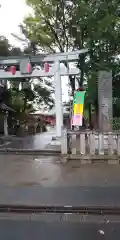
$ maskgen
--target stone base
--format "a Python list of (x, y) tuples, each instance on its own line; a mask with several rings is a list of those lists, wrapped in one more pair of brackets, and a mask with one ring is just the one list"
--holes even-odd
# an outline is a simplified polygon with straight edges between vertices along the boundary
[(60, 161), (62, 163), (67, 163), (67, 160), (68, 162), (67, 156), (62, 156), (61, 154)]

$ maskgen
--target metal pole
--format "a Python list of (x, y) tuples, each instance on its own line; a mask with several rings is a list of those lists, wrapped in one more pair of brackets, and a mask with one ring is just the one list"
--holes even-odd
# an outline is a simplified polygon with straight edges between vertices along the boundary
[(56, 117), (56, 133), (57, 137), (61, 137), (62, 133), (63, 121), (63, 116), (62, 101), (62, 92), (61, 83), (60, 68), (60, 63), (57, 59), (57, 61), (55, 61), (55, 71), (54, 75), (55, 89), (55, 101)]

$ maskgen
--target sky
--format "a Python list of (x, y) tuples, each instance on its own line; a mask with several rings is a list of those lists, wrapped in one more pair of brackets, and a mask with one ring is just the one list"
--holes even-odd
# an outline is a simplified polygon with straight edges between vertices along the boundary
[[(24, 17), (28, 14), (32, 12), (30, 8), (25, 4), (25, 0), (0, 0), (0, 35), (6, 36), (9, 40), (10, 44), (14, 46), (21, 47), (22, 43), (14, 38), (11, 34), (12, 33), (13, 33), (19, 36), (21, 35), (19, 28), (19, 24), (23, 22)], [(62, 83), (63, 101), (67, 101), (68, 99), (68, 88), (66, 84), (68, 83), (67, 81), (67, 77), (63, 77), (62, 79)]]
[(31, 9), (27, 7), (24, 0), (0, 0), (0, 6), (1, 4), (0, 13), (0, 35), (4, 35), (5, 36), (9, 39), (10, 43), (14, 45), (19, 46), (21, 45), (21, 43), (15, 40), (15, 38), (11, 36), (11, 33), (14, 33), (20, 35), (19, 24), (22, 23), (23, 20), (26, 15), (29, 14), (30, 10)]

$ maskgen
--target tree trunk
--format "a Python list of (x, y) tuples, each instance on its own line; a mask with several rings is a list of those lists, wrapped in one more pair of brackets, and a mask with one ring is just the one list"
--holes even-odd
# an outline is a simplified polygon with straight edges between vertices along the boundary
[(89, 119), (89, 126), (91, 130), (92, 128), (92, 123), (91, 110), (91, 104), (90, 102), (88, 107)]

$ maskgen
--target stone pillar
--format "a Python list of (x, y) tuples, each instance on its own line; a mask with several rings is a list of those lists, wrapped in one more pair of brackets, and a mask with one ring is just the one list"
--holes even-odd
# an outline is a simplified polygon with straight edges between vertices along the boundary
[(4, 135), (7, 136), (8, 136), (8, 129), (7, 116), (7, 111), (4, 116)]
[(107, 132), (112, 130), (112, 121), (113, 115), (112, 98), (112, 71), (109, 72), (105, 71), (99, 71), (98, 84), (98, 96), (99, 114), (99, 130), (105, 132), (103, 131), (107, 131)]
[(62, 102), (62, 90), (61, 83), (60, 68), (60, 62), (58, 61), (56, 61), (55, 64), (54, 83), (55, 81), (55, 103), (56, 119), (56, 135), (57, 137), (61, 137), (62, 133), (63, 121), (63, 117)]

